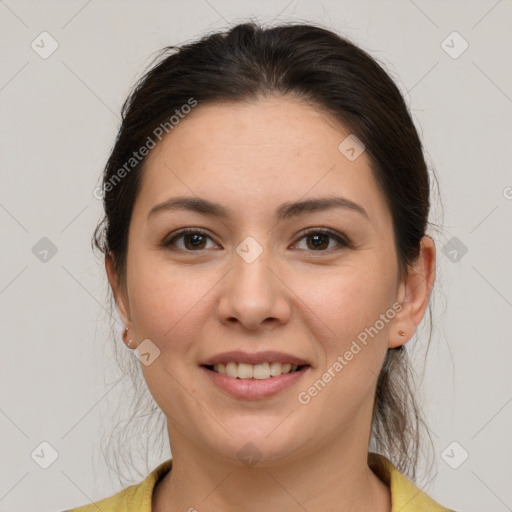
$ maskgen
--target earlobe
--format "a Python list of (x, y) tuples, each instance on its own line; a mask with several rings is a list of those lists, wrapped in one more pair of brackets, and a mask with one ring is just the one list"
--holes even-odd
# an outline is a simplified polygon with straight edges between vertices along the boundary
[(435, 280), (435, 267), (436, 259), (435, 244), (431, 237), (425, 235), (420, 242), (420, 251), (417, 259), (409, 268), (406, 276), (404, 280), (400, 285), (397, 299), (401, 303), (401, 308), (398, 312), (393, 322), (389, 336), (388, 345), (389, 348), (394, 348), (404, 344), (410, 340), (414, 334), (424, 315), (428, 305), (431, 291)]
[(412, 320), (411, 309), (408, 303), (405, 302), (395, 318), (392, 325), (388, 340), (388, 348), (395, 348), (405, 344), (413, 337), (417, 326)]

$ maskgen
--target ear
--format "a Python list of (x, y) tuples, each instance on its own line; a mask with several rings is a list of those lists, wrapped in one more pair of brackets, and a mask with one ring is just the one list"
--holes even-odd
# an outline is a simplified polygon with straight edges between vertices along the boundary
[(115, 263), (113, 255), (110, 252), (105, 255), (105, 266), (109, 283), (112, 289), (117, 308), (124, 326), (129, 328), (131, 325), (129, 303), (126, 290), (120, 284), (119, 277), (117, 274), (115, 267)]
[(412, 338), (417, 327), (421, 321), (428, 305), (430, 295), (435, 279), (436, 251), (434, 242), (430, 236), (424, 236), (420, 242), (420, 250), (418, 258), (408, 269), (407, 274), (399, 286), (397, 300), (402, 306), (394, 318), (391, 329), (388, 342), (388, 348), (394, 348), (403, 345)]

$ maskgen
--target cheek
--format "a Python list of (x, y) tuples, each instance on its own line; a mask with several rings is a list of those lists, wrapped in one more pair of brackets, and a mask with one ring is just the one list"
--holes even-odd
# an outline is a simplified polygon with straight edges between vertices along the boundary
[(212, 275), (196, 276), (190, 268), (186, 271), (169, 265), (158, 265), (147, 262), (136, 266), (130, 282), (131, 307), (138, 341), (149, 339), (159, 348), (158, 357), (149, 365), (140, 365), (144, 378), (152, 396), (171, 421), (180, 423), (176, 411), (188, 411), (185, 416), (196, 414), (197, 402), (193, 399), (197, 391), (194, 381), (190, 379), (190, 373), (198, 358), (198, 345), (193, 342), (207, 337), (203, 331), (206, 325), (207, 310), (211, 311), (209, 290), (214, 286), (215, 280)]
[(199, 331), (204, 324), (210, 296), (209, 292), (214, 288), (217, 276), (215, 272), (204, 270), (200, 272), (192, 267), (182, 267), (144, 258), (142, 254), (137, 260), (134, 258), (133, 272), (128, 277), (131, 308), (137, 335), (140, 340), (147, 338), (151, 339), (160, 347), (162, 354), (169, 352), (175, 354), (190, 346), (190, 340), (198, 339), (200, 335)]
[[(297, 295), (301, 297), (304, 303), (301, 314), (309, 319), (308, 330), (314, 335), (314, 340), (321, 349), (320, 372), (326, 371), (330, 368), (337, 376), (343, 374), (343, 378), (335, 379), (341, 386), (342, 380), (345, 391), (356, 389), (357, 395), (364, 389), (370, 390), (380, 370), (387, 347), (388, 334), (395, 314), (393, 307), (395, 296), (396, 281), (392, 272), (384, 272), (381, 264), (355, 265), (348, 265), (322, 278), (317, 275), (304, 276), (296, 281), (299, 291)], [(343, 368), (337, 365), (333, 368), (337, 361)]]
[(364, 264), (348, 264), (334, 270), (330, 270), (323, 275), (316, 270), (310, 274), (306, 273), (296, 276), (294, 288), (306, 307), (310, 308), (317, 317), (325, 322), (326, 326), (332, 331), (330, 336), (339, 335), (343, 340), (349, 335), (355, 335), (364, 328), (374, 324), (376, 320), (392, 306), (395, 297), (396, 281), (393, 273), (377, 264), (366, 263)]

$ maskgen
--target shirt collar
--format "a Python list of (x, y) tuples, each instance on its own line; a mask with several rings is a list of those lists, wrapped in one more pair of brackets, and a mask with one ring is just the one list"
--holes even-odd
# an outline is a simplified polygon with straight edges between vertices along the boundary
[(390, 489), (392, 504), (392, 512), (453, 512), (437, 503), (414, 484), (393, 465), (390, 460), (380, 454), (370, 452), (368, 456), (368, 465), (372, 470)]

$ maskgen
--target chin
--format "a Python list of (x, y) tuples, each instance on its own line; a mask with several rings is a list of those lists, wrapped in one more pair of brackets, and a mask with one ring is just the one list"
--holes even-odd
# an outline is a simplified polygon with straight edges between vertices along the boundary
[[(240, 424), (244, 422), (237, 422), (237, 429), (233, 431), (227, 430), (233, 433), (233, 438), (224, 438), (224, 442), (215, 443), (211, 448), (220, 457), (247, 467), (269, 467), (274, 466), (278, 463), (292, 457), (299, 448), (297, 439), (290, 435), (288, 429), (278, 425), (282, 421), (282, 417), (279, 421), (260, 421), (256, 425), (253, 421), (250, 426)], [(209, 438), (210, 444), (213, 439)]]

